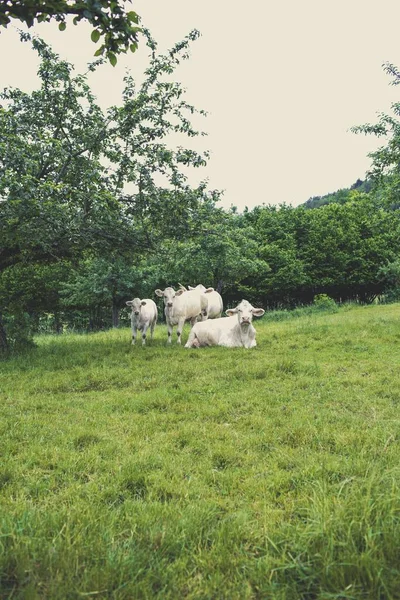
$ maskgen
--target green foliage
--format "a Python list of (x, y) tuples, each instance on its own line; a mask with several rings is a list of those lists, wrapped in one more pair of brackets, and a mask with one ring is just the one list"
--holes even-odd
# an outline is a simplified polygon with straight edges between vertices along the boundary
[(335, 192), (327, 194), (323, 196), (317, 196), (309, 198), (302, 206), (306, 208), (318, 208), (327, 204), (334, 203), (343, 204), (354, 199), (356, 197), (353, 193), (353, 191), (357, 191), (359, 193), (369, 193), (372, 187), (372, 183), (368, 179), (364, 181), (358, 179), (351, 187), (338, 190)]
[(109, 172), (109, 183), (114, 194), (118, 195), (124, 208), (124, 215), (132, 228), (134, 239), (131, 246), (158, 252), (160, 243), (166, 238), (178, 238), (186, 234), (188, 225), (208, 196), (205, 183), (199, 184), (197, 188), (187, 185), (186, 167), (198, 168), (206, 165), (208, 154), (179, 146), (174, 148), (168, 140), (169, 134), (177, 134), (183, 137), (195, 137), (204, 134), (191, 126), (190, 117), (197, 113), (204, 116), (204, 111), (199, 111), (184, 99), (184, 90), (180, 83), (171, 81), (170, 77), (182, 60), (188, 58), (189, 45), (198, 38), (199, 32), (194, 30), (166, 54), (156, 54), (156, 43), (146, 29), (147, 44), (151, 51), (150, 63), (145, 73), (145, 78), (139, 89), (131, 74), (124, 77), (123, 105), (111, 107), (108, 112), (110, 142), (106, 152), (106, 158), (114, 166)]
[[(72, 66), (58, 58), (43, 41), (35, 39), (31, 43), (41, 59), (39, 71), (42, 87), (29, 95), (19, 90), (6, 89), (0, 94), (3, 104), (0, 114), (0, 194), (3, 199), (1, 206), (0, 233), (3, 242), (0, 254), (0, 269), (20, 262), (51, 262), (62, 259), (75, 259), (86, 247), (107, 249), (114, 246), (125, 229), (118, 204), (108, 189), (107, 170), (99, 163), (105, 142), (106, 120), (89, 89), (85, 76), (72, 77)], [(120, 235), (110, 235), (116, 227)]]
[(314, 298), (313, 305), (320, 310), (334, 312), (336, 312), (338, 309), (337, 305), (333, 298), (331, 298), (326, 294), (317, 294)]
[(400, 259), (397, 259), (392, 262), (390, 262), (385, 265), (381, 267), (379, 272), (382, 278), (384, 286), (384, 301), (391, 302), (398, 301), (400, 297)]
[(3, 313), (0, 327), (3, 327), (7, 333), (7, 342), (5, 346), (0, 345), (0, 359), (10, 354), (24, 352), (34, 346), (33, 335), (35, 329), (32, 317), (27, 313), (17, 307), (13, 313)]
[[(40, 59), (40, 88), (29, 94), (17, 89), (5, 89), (0, 95), (0, 309), (4, 319), (0, 325), (0, 349), (7, 351), (6, 322), (21, 312), (29, 315), (30, 323), (37, 331), (106, 328), (128, 318), (124, 302), (134, 296), (152, 297), (156, 286), (203, 283), (221, 291), (226, 308), (244, 297), (260, 307), (281, 309), (285, 319), (286, 309), (297, 307), (312, 314), (320, 309), (312, 302), (320, 295), (328, 295), (332, 303), (386, 301), (399, 298), (398, 265), (400, 253), (400, 213), (396, 205), (399, 187), (397, 180), (398, 122), (383, 115), (379, 125), (358, 128), (366, 133), (389, 134), (389, 144), (375, 155), (373, 172), (368, 179), (298, 207), (264, 205), (240, 214), (234, 208), (226, 212), (218, 207), (219, 191), (209, 192), (205, 180), (192, 187), (188, 182), (187, 167), (205, 167), (209, 153), (170, 143), (171, 135), (194, 138), (205, 134), (192, 125), (192, 118), (206, 115), (186, 101), (184, 89), (174, 78), (175, 70), (189, 55), (191, 44), (200, 35), (196, 29), (165, 54), (158, 53), (156, 41), (146, 29), (144, 33), (149, 53), (149, 64), (140, 83), (128, 72), (121, 104), (102, 111), (89, 87), (89, 75), (101, 61), (91, 64), (86, 75), (74, 75), (72, 65), (62, 60), (40, 39), (30, 40)], [(390, 72), (398, 82), (398, 72), (391, 66)], [(98, 42), (98, 33), (92, 32), (92, 39)]]
[(144, 297), (152, 296), (157, 283), (156, 272), (139, 264), (132, 264), (131, 260), (117, 257), (107, 259), (103, 258), (87, 259), (81, 262), (78, 269), (71, 272), (67, 281), (61, 286), (62, 306), (83, 309), (88, 309), (90, 314), (94, 314), (103, 307), (109, 307), (112, 325), (117, 326), (119, 322), (119, 310), (125, 307), (125, 301), (135, 296)]
[(0, 306), (16, 307), (20, 310), (26, 311), (32, 314), (42, 312), (40, 311), (57, 312), (60, 300), (59, 295), (60, 288), (62, 284), (69, 276), (71, 265), (67, 262), (60, 261), (54, 264), (30, 263), (18, 263), (11, 267), (5, 268), (0, 274)]
[[(400, 180), (399, 169), (400, 129), (400, 103), (396, 102), (391, 105), (393, 115), (388, 115), (384, 113), (380, 113), (379, 121), (375, 124), (366, 124), (359, 126), (353, 127), (352, 131), (358, 134), (370, 135), (374, 135), (378, 137), (385, 137), (387, 141), (386, 145), (381, 147), (376, 151), (369, 154), (369, 156), (372, 160), (372, 164), (368, 175), (373, 185), (374, 192), (383, 205), (391, 209), (398, 209), (400, 206)], [(399, 85), (400, 81), (400, 75), (398, 69), (393, 65), (385, 62), (383, 66), (385, 71), (392, 79), (392, 85)]]
[(9, 0), (0, 4), (0, 27), (6, 27), (13, 20), (19, 20), (31, 28), (37, 22), (48, 22), (54, 19), (59, 23), (59, 31), (65, 31), (67, 24), (67, 16), (73, 16), (73, 24), (77, 25), (82, 20), (86, 21), (94, 28), (91, 33), (91, 39), (95, 44), (102, 38), (102, 43), (95, 53), (96, 56), (105, 55), (114, 67), (118, 59), (115, 55), (122, 52), (126, 53), (130, 48), (133, 53), (137, 49), (138, 41), (138, 34), (142, 29), (138, 27), (139, 17), (135, 11), (126, 12), (124, 3), (118, 0), (103, 0), (97, 1), (75, 0), (41, 0), (41, 2), (33, 2), (29, 0)]
[(332, 203), (312, 211), (299, 207), (295, 209), (288, 207), (265, 207), (258, 210), (254, 224), (260, 244), (260, 255), (271, 268), (270, 274), (258, 288), (260, 299), (264, 295), (272, 306), (311, 303), (316, 294), (326, 293), (337, 301), (356, 299), (363, 302), (370, 302), (386, 288), (380, 272), (382, 265), (396, 259), (400, 252), (400, 216), (398, 212), (384, 209), (368, 195), (353, 191), (356, 196), (344, 205)]
[(153, 345), (131, 348), (129, 328), (87, 335), (40, 336), (36, 350), (0, 363), (0, 532), (1, 546), (0, 561), (1, 593), (6, 597), (60, 599), (94, 595), (99, 597), (175, 599), (180, 598), (267, 599), (328, 598), (397, 598), (399, 589), (400, 489), (398, 414), (400, 397), (398, 305), (341, 308), (335, 315), (320, 310), (288, 321), (258, 320), (256, 325), (258, 345), (255, 350), (210, 348), (199, 351), (165, 346), (165, 326), (157, 326)]
[[(145, 253), (157, 253), (162, 240), (180, 237), (205, 202), (214, 202), (204, 183), (194, 189), (188, 185), (184, 169), (189, 166), (199, 167), (205, 164), (207, 156), (185, 148), (170, 149), (164, 138), (169, 132), (191, 137), (200, 134), (191, 126), (190, 117), (197, 109), (184, 101), (184, 91), (179, 83), (170, 80), (181, 60), (187, 59), (190, 43), (200, 35), (195, 30), (165, 55), (159, 55), (150, 33), (146, 31), (146, 39), (150, 52), (149, 65), (139, 89), (130, 75), (126, 76), (122, 107), (111, 107), (105, 115), (97, 104), (88, 84), (88, 77), (97, 65), (90, 65), (88, 74), (73, 76), (73, 66), (60, 59), (42, 40), (34, 38), (31, 42), (41, 61), (39, 66), (40, 88), (30, 94), (14, 89), (5, 89), (0, 95), (3, 102), (0, 112), (0, 212), (0, 299), (2, 310), (14, 312), (13, 303), (22, 301), (28, 312), (55, 312), (60, 309), (60, 289), (69, 290), (69, 306), (97, 309), (109, 303), (115, 325), (118, 321), (118, 310), (126, 295), (139, 280), (139, 272), (132, 274)], [(71, 274), (61, 276), (61, 265), (70, 265)], [(159, 179), (161, 173), (165, 179), (162, 184)]]
[(86, 260), (81, 263), (78, 271), (73, 272), (70, 277), (70, 281), (65, 284), (61, 291), (64, 301), (64, 305), (81, 306), (100, 306), (108, 303), (111, 305), (112, 301), (117, 301), (121, 302), (122, 299), (129, 297), (129, 292), (139, 283), (135, 279), (134, 267), (121, 259), (108, 260), (101, 258), (102, 259)]
[(199, 223), (194, 223), (190, 238), (183, 241), (175, 241), (164, 244), (162, 263), (160, 270), (164, 282), (179, 282), (191, 285), (202, 283), (212, 286), (223, 294), (228, 303), (238, 299), (248, 281), (264, 276), (269, 270), (265, 262), (259, 259), (256, 238), (254, 229), (238, 216), (215, 208), (213, 204), (203, 205)]

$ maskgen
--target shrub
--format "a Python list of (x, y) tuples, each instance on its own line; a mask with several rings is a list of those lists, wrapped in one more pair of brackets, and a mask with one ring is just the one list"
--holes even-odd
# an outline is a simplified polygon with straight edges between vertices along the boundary
[(313, 306), (319, 310), (328, 310), (332, 312), (337, 312), (338, 308), (335, 300), (326, 294), (318, 294), (314, 296)]
[(32, 320), (27, 313), (21, 312), (12, 314), (8, 313), (3, 314), (2, 320), (7, 339), (7, 352), (10, 353), (19, 352), (34, 346), (33, 337), (33, 331)]

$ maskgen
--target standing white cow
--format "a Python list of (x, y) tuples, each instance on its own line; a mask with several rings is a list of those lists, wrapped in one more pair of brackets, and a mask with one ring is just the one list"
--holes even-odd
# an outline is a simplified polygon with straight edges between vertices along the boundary
[[(187, 348), (196, 348), (204, 346), (211, 346), (240, 347), (251, 348), (256, 346), (256, 331), (252, 324), (253, 316), (260, 317), (265, 313), (264, 309), (260, 308), (254, 308), (247, 300), (242, 300), (236, 308), (226, 310), (227, 318), (225, 317), (196, 323), (191, 330), (188, 340), (185, 346)], [(238, 318), (233, 317), (236, 313)]]
[(195, 287), (189, 286), (188, 287), (189, 290), (199, 289), (202, 293), (207, 294), (208, 304), (208, 319), (213, 319), (221, 317), (223, 310), (223, 301), (221, 295), (212, 287), (206, 288), (204, 285), (200, 284)]
[(153, 338), (153, 334), (157, 319), (157, 307), (155, 303), (152, 299), (146, 299), (140, 300), (139, 298), (135, 298), (131, 301), (127, 301), (126, 305), (132, 308), (131, 318), (132, 338), (132, 344), (134, 345), (136, 340), (137, 330), (139, 330), (142, 334), (142, 345), (145, 345), (146, 341), (146, 333), (148, 328), (150, 327), (151, 335), (151, 339)]
[(192, 327), (199, 316), (203, 320), (207, 319), (207, 312), (208, 304), (207, 297), (198, 290), (185, 291), (183, 288), (176, 291), (171, 287), (168, 287), (163, 290), (159, 289), (155, 289), (155, 294), (164, 299), (165, 310), (164, 310), (166, 318), (168, 331), (168, 343), (171, 343), (171, 339), (173, 326), (177, 325), (177, 343), (181, 345), (181, 335), (185, 321), (189, 320)]

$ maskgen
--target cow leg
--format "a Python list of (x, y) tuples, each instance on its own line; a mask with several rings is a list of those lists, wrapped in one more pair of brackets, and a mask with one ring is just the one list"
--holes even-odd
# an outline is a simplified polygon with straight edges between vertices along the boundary
[(155, 321), (156, 320), (152, 321), (150, 328), (151, 336), (151, 340), (153, 339), (153, 335), (155, 326)]
[(143, 325), (142, 336), (142, 345), (143, 347), (146, 343), (146, 333), (148, 328), (148, 324), (147, 323)]
[(192, 328), (197, 321), (199, 317), (199, 315), (195, 315), (197, 316), (191, 318), (190, 321), (190, 325)]
[(177, 343), (180, 344), (181, 344), (181, 336), (185, 320), (186, 319), (179, 319), (177, 327)]
[(132, 330), (132, 345), (135, 345), (137, 332), (137, 328), (135, 327), (133, 327)]
[(252, 348), (257, 346), (256, 339), (255, 340), (255, 335), (249, 335), (247, 340), (245, 344), (245, 347), (248, 348)]
[(185, 346), (185, 348), (199, 348), (200, 346), (199, 340), (198, 339), (193, 331), (194, 330), (192, 330), (189, 335), (188, 341), (187, 342)]
[(170, 326), (170, 323), (167, 323), (168, 334), (168, 338), (167, 343), (170, 344), (171, 344), (172, 333), (173, 329), (171, 324)]

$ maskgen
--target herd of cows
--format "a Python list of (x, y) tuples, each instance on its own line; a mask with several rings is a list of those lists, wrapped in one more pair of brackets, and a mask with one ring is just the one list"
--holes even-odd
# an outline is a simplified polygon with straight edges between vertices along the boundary
[[(181, 285), (179, 290), (175, 291), (173, 287), (168, 287), (163, 290), (157, 288), (154, 293), (164, 300), (164, 311), (166, 319), (168, 334), (168, 343), (171, 343), (173, 327), (177, 325), (177, 343), (181, 345), (181, 335), (185, 321), (190, 321), (191, 329), (185, 348), (195, 348), (209, 346), (242, 347), (251, 348), (256, 346), (256, 331), (252, 324), (253, 316), (260, 317), (266, 312), (261, 308), (255, 308), (246, 300), (242, 300), (236, 308), (225, 310), (227, 317), (222, 317), (223, 303), (221, 295), (211, 287), (207, 288), (200, 284), (194, 288), (188, 285), (188, 289)], [(131, 308), (132, 344), (136, 343), (137, 331), (141, 333), (143, 346), (146, 342), (146, 336), (149, 328), (152, 338), (157, 319), (157, 307), (153, 299), (143, 299), (136, 298), (125, 303)]]

